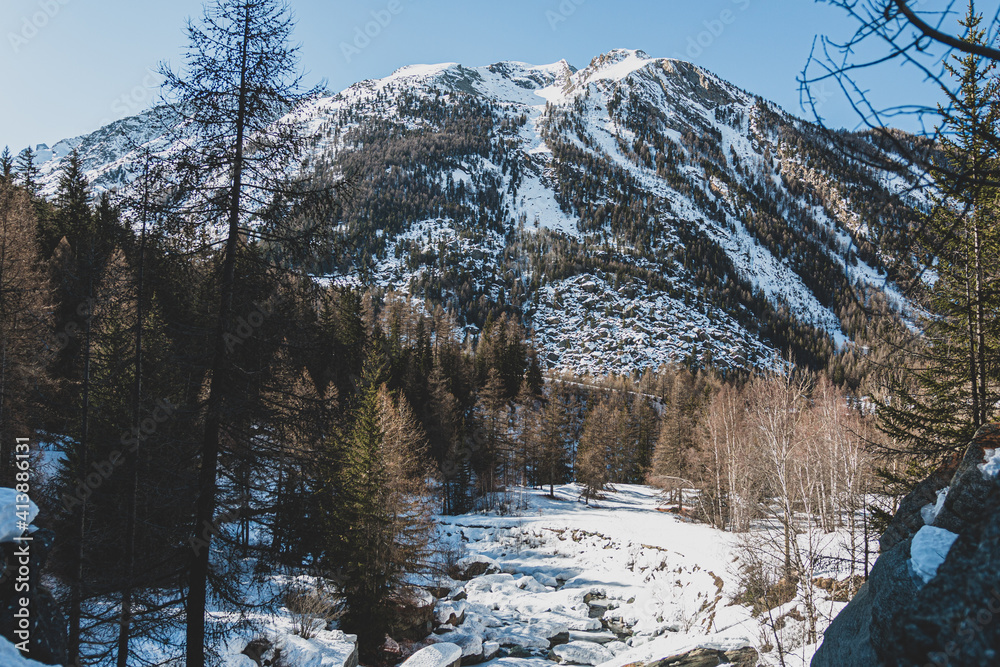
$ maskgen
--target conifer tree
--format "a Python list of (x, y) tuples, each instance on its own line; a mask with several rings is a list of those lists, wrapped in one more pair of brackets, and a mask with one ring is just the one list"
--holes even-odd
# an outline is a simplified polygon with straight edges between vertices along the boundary
[(577, 483), (584, 487), (583, 495), (587, 505), (592, 498), (598, 497), (610, 481), (609, 460), (616, 435), (613, 431), (613, 409), (608, 400), (601, 400), (587, 413), (577, 452), (575, 475)]
[[(206, 640), (205, 622), (210, 570), (211, 534), (202, 537), (206, 527), (212, 526), (217, 503), (219, 464), (229, 400), (247, 401), (250, 397), (232, 396), (237, 371), (226, 342), (236, 327), (235, 300), (242, 275), (237, 272), (242, 257), (249, 258), (247, 240), (261, 240), (262, 231), (278, 243), (285, 210), (281, 192), (291, 193), (286, 168), (299, 156), (305, 140), (299, 123), (274, 123), (313, 92), (300, 92), (296, 47), (289, 43), (292, 25), (287, 6), (278, 0), (218, 0), (205, 8), (201, 24), (188, 23), (189, 44), (185, 56), (186, 70), (178, 73), (165, 66), (161, 70), (177, 117), (174, 124), (197, 136), (199, 142), (177, 156), (174, 173), (180, 191), (186, 193), (188, 212), (206, 225), (222, 224), (223, 245), (218, 288), (219, 296), (206, 403), (195, 516), (192, 523), (193, 538), (206, 541), (190, 563), (188, 581), (186, 656), (187, 667), (204, 667)], [(261, 225), (249, 224), (262, 207), (270, 205), (272, 211), (257, 218)]]
[(0, 176), (5, 184), (12, 184), (13, 170), (14, 166), (13, 159), (8, 146), (5, 146), (2, 153), (0, 153)]
[(538, 459), (538, 482), (549, 487), (549, 496), (554, 498), (554, 485), (565, 481), (569, 465), (569, 450), (571, 439), (569, 418), (567, 407), (563, 402), (563, 394), (554, 390), (546, 402), (542, 415)]
[[(1000, 105), (996, 104), (1000, 89), (995, 62), (978, 55), (959, 53), (944, 66), (959, 85), (955, 92), (946, 91), (948, 104), (940, 106), (943, 161), (933, 173), (939, 197), (932, 213), (925, 219), (918, 242), (926, 258), (936, 258), (934, 283), (929, 287), (929, 316), (925, 322), (925, 336), (907, 347), (908, 358), (894, 366), (904, 372), (891, 372), (891, 398), (877, 403), (881, 428), (929, 467), (946, 451), (962, 449), (977, 429), (995, 415), (1000, 392), (1000, 290), (1000, 273), (994, 260), (1000, 253), (1000, 227), (996, 223), (999, 189), (995, 184), (999, 157), (995, 143), (989, 140), (1000, 128)], [(984, 44), (986, 33), (971, 3), (963, 22), (969, 44)]]
[(51, 325), (49, 281), (37, 262), (37, 249), (35, 240), (36, 222), (33, 209), (26, 193), (5, 180), (0, 182), (0, 472), (0, 485), (12, 486), (14, 470), (13, 446), (17, 437), (25, 437), (31, 424), (33, 387), (44, 385), (41, 341)]
[(35, 164), (35, 153), (30, 147), (26, 148), (17, 156), (14, 171), (18, 177), (19, 185), (25, 189), (29, 195), (33, 196), (37, 194), (39, 172), (38, 168)]
[(363, 393), (353, 414), (353, 423), (340, 449), (341, 465), (332, 488), (327, 490), (328, 506), (333, 525), (329, 557), (341, 573), (341, 590), (347, 607), (340, 626), (358, 635), (362, 659), (379, 659), (378, 650), (398, 614), (405, 613), (412, 593), (407, 584), (407, 576), (426, 567), (431, 529), (429, 494), (426, 487), (425, 440), (417, 422), (403, 399), (391, 397), (381, 382), (383, 372), (379, 361), (366, 362)]

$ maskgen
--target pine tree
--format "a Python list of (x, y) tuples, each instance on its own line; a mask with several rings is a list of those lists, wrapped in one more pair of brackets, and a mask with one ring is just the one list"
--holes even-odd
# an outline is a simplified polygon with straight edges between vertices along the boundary
[(19, 183), (32, 197), (37, 194), (39, 172), (38, 168), (35, 164), (35, 153), (30, 147), (26, 148), (17, 156), (14, 171), (18, 177)]
[[(225, 221), (218, 291), (219, 295), (202, 444), (192, 539), (204, 539), (206, 544), (191, 561), (188, 579), (186, 662), (189, 667), (204, 667), (206, 642), (205, 627), (212, 536), (202, 537), (205, 527), (212, 526), (217, 503), (219, 464), (229, 399), (245, 403), (250, 398), (233, 395), (236, 369), (227, 339), (235, 329), (234, 301), (243, 275), (237, 273), (238, 264), (249, 271), (250, 267), (239, 260), (252, 256), (243, 240), (260, 239), (261, 229), (246, 223), (260, 205), (272, 202), (280, 209), (277, 193), (285, 192), (286, 168), (298, 157), (305, 142), (297, 123), (274, 123), (304, 99), (296, 70), (297, 48), (289, 44), (292, 26), (286, 5), (278, 0), (219, 0), (205, 8), (202, 24), (189, 23), (185, 73), (163, 68), (164, 81), (179, 116), (174, 124), (199, 137), (199, 144), (177, 156), (176, 175), (181, 192), (189, 193), (192, 210), (207, 226)], [(281, 225), (285, 215), (263, 215), (262, 226)], [(223, 178), (205, 178), (207, 174), (221, 174)]]
[(426, 569), (429, 538), (432, 532), (430, 497), (426, 487), (427, 474), (424, 437), (413, 415), (402, 399), (391, 398), (382, 382), (381, 364), (372, 360), (366, 364), (363, 393), (353, 415), (353, 423), (342, 445), (334, 448), (342, 462), (331, 488), (327, 489), (328, 507), (332, 521), (329, 560), (340, 570), (346, 610), (340, 626), (358, 635), (362, 659), (379, 659), (378, 650), (398, 614), (405, 614), (411, 592), (407, 584), (407, 575)]
[(0, 176), (5, 184), (12, 184), (12, 181), (14, 165), (13, 159), (8, 146), (5, 146), (2, 153), (0, 156)]
[[(930, 467), (946, 452), (962, 449), (978, 428), (994, 416), (1000, 393), (1000, 326), (1000, 275), (993, 259), (1000, 254), (1000, 228), (996, 223), (998, 189), (995, 185), (998, 156), (995, 142), (988, 139), (997, 135), (1000, 109), (996, 102), (1000, 87), (996, 72), (997, 63), (974, 54), (957, 54), (944, 66), (959, 85), (956, 92), (946, 91), (949, 104), (940, 106), (943, 161), (933, 173), (937, 191), (941, 193), (933, 211), (924, 222), (918, 242), (926, 257), (936, 259), (928, 306), (931, 314), (925, 322), (925, 336), (908, 347), (909, 358), (895, 365), (903, 373), (892, 372), (891, 398), (877, 402), (882, 430)], [(970, 43), (983, 44), (987, 35), (971, 3), (962, 24)]]

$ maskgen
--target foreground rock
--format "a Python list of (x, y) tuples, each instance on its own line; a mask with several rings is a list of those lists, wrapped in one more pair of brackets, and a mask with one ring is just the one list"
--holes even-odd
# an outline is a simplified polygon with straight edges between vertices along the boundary
[(753, 667), (757, 666), (758, 654), (752, 646), (739, 649), (726, 651), (709, 648), (699, 648), (683, 654), (644, 664), (643, 667), (718, 667), (722, 665), (732, 665), (736, 667)]
[(1000, 449), (1000, 424), (981, 427), (961, 459), (952, 458), (907, 496), (881, 540), (882, 552), (866, 583), (826, 631), (823, 644), (814, 656), (812, 667), (922, 667), (926, 665), (1000, 665), (1000, 573), (1000, 485), (994, 471), (1000, 460), (992, 455)]

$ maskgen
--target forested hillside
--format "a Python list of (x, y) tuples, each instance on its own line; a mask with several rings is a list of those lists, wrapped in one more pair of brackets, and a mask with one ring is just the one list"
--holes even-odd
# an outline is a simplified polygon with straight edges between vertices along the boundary
[[(768, 366), (775, 352), (817, 369), (826, 367), (851, 339), (863, 335), (864, 310), (886, 308), (912, 318), (896, 283), (911, 284), (920, 268), (907, 243), (919, 212), (930, 204), (916, 189), (922, 173), (907, 168), (899, 154), (922, 149), (916, 139), (899, 133), (892, 142), (877, 133), (830, 132), (796, 118), (690, 64), (614, 50), (578, 72), (565, 62), (539, 67), (509, 62), (476, 68), (453, 65), (417, 66), (304, 103), (292, 116), (310, 139), (294, 169), (326, 182), (349, 178), (349, 195), (301, 214), (311, 226), (324, 219), (340, 225), (305, 268), (343, 285), (373, 282), (431, 300), (455, 315), (459, 326), (474, 334), (504, 312), (532, 330), (545, 366), (581, 372), (640, 370), (666, 363), (746, 369)], [(36, 152), (41, 193), (54, 193), (61, 157), (76, 149), (96, 190), (121, 188), (136, 178), (141, 151), (163, 152), (183, 141), (161, 128), (168, 113), (162, 108)]]

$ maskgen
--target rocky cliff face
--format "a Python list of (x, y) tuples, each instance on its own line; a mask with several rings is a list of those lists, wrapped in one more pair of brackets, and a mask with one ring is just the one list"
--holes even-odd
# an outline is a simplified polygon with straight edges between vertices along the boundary
[(813, 667), (866, 667), (967, 666), (1000, 664), (1000, 481), (996, 475), (1000, 462), (1000, 423), (981, 428), (962, 457), (949, 460), (908, 495), (881, 540), (882, 552), (866, 584), (826, 631), (824, 642), (812, 661)]

